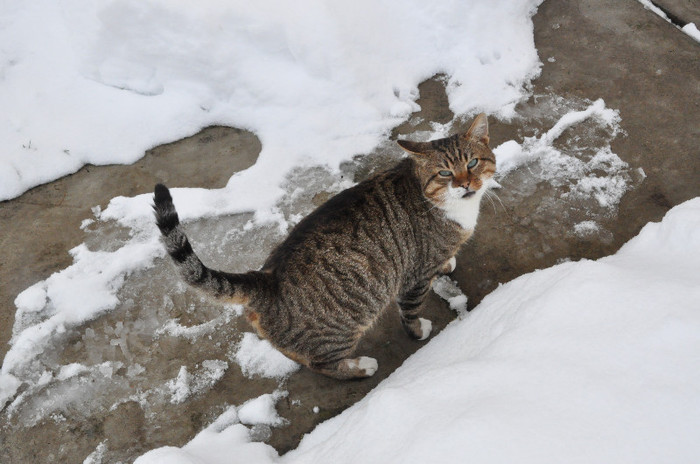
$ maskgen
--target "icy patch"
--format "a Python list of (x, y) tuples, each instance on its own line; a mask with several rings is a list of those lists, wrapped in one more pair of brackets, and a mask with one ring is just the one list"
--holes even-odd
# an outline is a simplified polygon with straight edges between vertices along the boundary
[(83, 462), (83, 464), (103, 464), (104, 455), (107, 450), (106, 440), (98, 444), (96, 448), (91, 454), (87, 456)]
[[(498, 166), (496, 179), (508, 188), (500, 192), (504, 202), (523, 203), (521, 226), (538, 228), (543, 239), (539, 253), (545, 253), (558, 238), (551, 236), (556, 228), (544, 223), (543, 218), (550, 218), (570, 229), (574, 224), (586, 221), (600, 222), (615, 215), (618, 205), (625, 193), (645, 178), (644, 174), (621, 160), (610, 148), (611, 141), (621, 133), (620, 117), (617, 111), (606, 107), (602, 98), (593, 102), (568, 100), (551, 96), (535, 96), (532, 103), (524, 105), (521, 110), (525, 128), (538, 122), (546, 127), (552, 118), (556, 118), (549, 128), (540, 135), (525, 137), (521, 143), (514, 140), (506, 141), (494, 149)], [(611, 233), (600, 226), (596, 235), (603, 241), (611, 240)], [(547, 187), (539, 188), (545, 182)]]
[(618, 112), (605, 107), (603, 99), (598, 99), (585, 109), (581, 111), (572, 111), (565, 114), (545, 133), (539, 137), (527, 137), (521, 144), (511, 140), (504, 143), (493, 149), (497, 162), (497, 177), (501, 178), (529, 162), (537, 160), (541, 161), (543, 169), (540, 175), (547, 180), (559, 182), (572, 178), (580, 177), (595, 169), (612, 168), (619, 169), (628, 166), (609, 150), (597, 153), (590, 159), (590, 163), (555, 148), (553, 144), (566, 130), (591, 118), (604, 127), (611, 131), (611, 137), (616, 136), (619, 131), (619, 124), (620, 118)]
[(217, 360), (205, 360), (195, 374), (190, 374), (185, 366), (181, 367), (176, 378), (168, 382), (167, 385), (171, 393), (171, 403), (176, 404), (182, 403), (190, 397), (201, 393), (213, 387), (223, 376), (228, 366), (228, 362)]
[(235, 352), (232, 357), (240, 366), (244, 375), (248, 377), (258, 376), (281, 379), (295, 371), (301, 366), (285, 356), (272, 346), (270, 342), (266, 340), (262, 340), (252, 333), (246, 332), (243, 336)]
[(455, 311), (459, 318), (463, 318), (467, 313), (467, 297), (458, 286), (457, 282), (451, 279), (447, 276), (440, 276), (433, 281), (432, 288), (434, 292), (448, 303), (451, 309)]
[(595, 235), (598, 231), (600, 227), (599, 224), (594, 221), (583, 221), (574, 225), (574, 232), (577, 236), (581, 237), (585, 237), (591, 235)]
[(223, 311), (222, 315), (204, 323), (191, 326), (185, 326), (180, 324), (177, 319), (172, 319), (166, 322), (165, 325), (156, 331), (156, 336), (160, 336), (164, 334), (177, 337), (183, 337), (193, 341), (212, 332), (223, 325), (229, 324), (233, 318), (242, 314), (244, 308), (240, 305), (232, 305), (228, 304), (223, 306)]
[[(18, 307), (10, 349), (6, 355), (0, 371), (0, 377), (21, 374), (48, 345), (54, 337), (59, 336), (68, 330), (114, 308), (120, 302), (116, 294), (127, 276), (137, 270), (151, 266), (155, 258), (164, 254), (156, 235), (149, 238), (138, 237), (128, 244), (113, 252), (99, 251), (90, 251), (84, 243), (69, 251), (74, 259), (74, 264), (27, 289), (16, 298), (15, 303)], [(0, 399), (0, 404), (4, 404), (15, 393), (7, 390)]]

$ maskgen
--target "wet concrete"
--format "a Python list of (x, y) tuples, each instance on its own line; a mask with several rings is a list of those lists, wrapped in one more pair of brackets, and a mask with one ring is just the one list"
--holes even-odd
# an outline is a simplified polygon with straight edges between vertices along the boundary
[[(499, 195), (502, 203), (485, 204), (475, 238), (462, 250), (454, 276), (469, 298), (471, 309), (499, 284), (533, 270), (550, 266), (563, 259), (597, 258), (613, 253), (650, 221), (658, 221), (671, 207), (700, 194), (700, 154), (697, 146), (700, 115), (700, 45), (634, 1), (585, 0), (580, 2), (544, 2), (534, 19), (535, 40), (543, 67), (541, 76), (533, 82), (532, 98), (518, 109), (525, 117), (508, 122), (491, 120), (492, 146), (510, 139), (518, 140), (550, 128), (556, 117), (543, 113), (542, 101), (555, 95), (572, 102), (603, 98), (608, 107), (619, 109), (625, 134), (612, 138), (611, 149), (633, 169), (642, 168), (647, 178), (630, 180), (631, 187), (613, 212), (601, 211), (596, 219), (607, 233), (582, 238), (571, 233), (575, 224), (587, 218), (578, 208), (562, 208), (562, 192), (544, 181), (523, 189), (528, 173), (504, 177)], [(210, 128), (188, 139), (151, 150), (142, 161), (131, 166), (86, 167), (74, 175), (37, 188), (15, 200), (0, 203), (1, 238), (0, 253), (0, 343), (9, 341), (14, 313), (13, 299), (21, 290), (71, 263), (67, 250), (85, 240), (85, 232), (79, 229), (82, 220), (93, 216), (89, 209), (119, 195), (129, 196), (150, 191), (155, 181), (166, 181), (170, 186), (222, 187), (234, 171), (253, 164), (261, 146), (252, 134), (230, 128)], [(80, 462), (106, 438), (110, 438), (105, 462), (129, 461), (149, 449), (165, 445), (181, 446), (220, 412), (223, 404), (236, 404), (280, 387), (276, 380), (244, 378), (233, 363), (221, 380), (204, 394), (171, 409), (164, 416), (153, 417), (136, 401), (127, 401), (82, 421), (78, 412), (64, 414), (69, 426), (46, 418), (29, 428), (4, 427), (0, 440), (0, 461), (11, 463), (34, 462)], [(334, 381), (300, 369), (281, 385), (290, 395), (278, 403), (278, 410), (291, 424), (273, 430), (266, 441), (282, 452), (291, 449), (318, 423), (337, 414), (361, 398), (423, 344), (406, 338), (394, 313), (389, 311), (363, 342), (358, 352), (378, 358), (380, 368), (374, 378), (355, 382)], [(429, 122), (445, 123), (453, 119), (439, 77), (420, 85), (422, 112), (394, 131), (393, 137), (430, 129)], [(196, 344), (159, 341), (151, 347), (164, 365), (177, 366), (187, 349), (207, 359), (223, 356), (226, 348), (204, 339)], [(371, 161), (360, 159), (354, 173), (358, 180), (388, 163), (399, 152), (382, 146)], [(455, 316), (441, 300), (432, 294), (425, 311), (438, 331)], [(90, 324), (113, 326), (124, 315), (108, 315)], [(197, 317), (201, 323), (216, 310), (202, 306)], [(469, 121), (457, 121), (453, 130), (463, 129)]]

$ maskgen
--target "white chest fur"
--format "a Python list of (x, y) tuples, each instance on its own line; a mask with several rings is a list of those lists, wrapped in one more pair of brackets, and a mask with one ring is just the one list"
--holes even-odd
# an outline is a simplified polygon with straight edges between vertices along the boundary
[[(469, 198), (457, 198), (449, 192), (445, 203), (440, 207), (445, 213), (446, 217), (458, 223), (463, 229), (473, 231), (476, 226), (480, 207), (480, 201), (486, 189), (482, 188)], [(460, 192), (453, 192), (456, 194), (462, 193)]]

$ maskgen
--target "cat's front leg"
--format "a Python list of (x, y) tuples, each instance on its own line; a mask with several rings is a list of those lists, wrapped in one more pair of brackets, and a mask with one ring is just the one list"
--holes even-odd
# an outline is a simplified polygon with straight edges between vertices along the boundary
[(409, 336), (419, 340), (425, 340), (429, 335), (432, 329), (432, 324), (430, 320), (418, 317), (427, 294), (431, 287), (431, 279), (423, 281), (401, 294), (397, 302), (399, 307), (402, 325)]

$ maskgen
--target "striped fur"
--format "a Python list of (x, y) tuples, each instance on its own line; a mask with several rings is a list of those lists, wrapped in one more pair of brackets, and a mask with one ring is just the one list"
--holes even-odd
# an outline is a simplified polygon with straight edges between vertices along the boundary
[[(433, 280), (438, 275), (454, 268), (453, 257), (472, 233), (485, 180), (494, 175), (495, 159), (487, 144), (488, 134), (485, 116), (480, 115), (467, 133), (431, 142), (400, 142), (401, 147), (414, 154), (393, 168), (338, 194), (301, 221), (267, 259), (260, 271), (232, 274), (206, 268), (195, 254), (179, 222), (170, 194), (164, 185), (156, 185), (154, 197), (156, 220), (168, 252), (188, 283), (218, 298), (245, 304), (248, 319), (258, 332), (289, 357), (322, 374), (343, 379), (370, 376), (377, 370), (376, 361), (368, 357), (350, 358), (365, 331), (373, 325), (384, 308), (398, 304), (404, 329), (412, 338), (423, 339), (429, 334), (430, 322), (419, 317), (420, 309)], [(478, 158), (470, 169), (466, 165)], [(468, 215), (465, 220), (455, 218)]]

